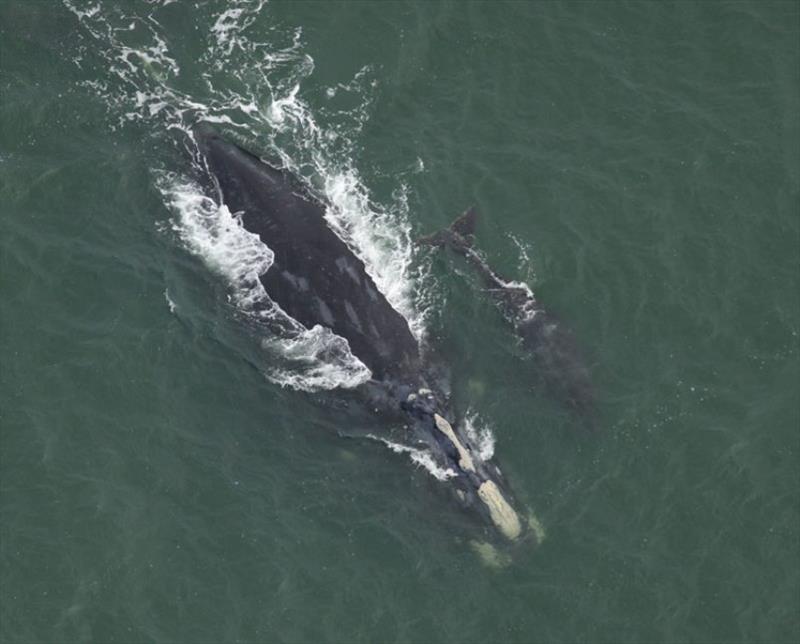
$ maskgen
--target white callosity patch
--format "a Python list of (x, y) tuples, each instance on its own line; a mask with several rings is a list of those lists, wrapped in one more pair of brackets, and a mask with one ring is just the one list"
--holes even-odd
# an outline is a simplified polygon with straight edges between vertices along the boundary
[(518, 515), (506, 500), (495, 483), (492, 481), (484, 481), (478, 489), (478, 495), (489, 510), (492, 521), (508, 539), (513, 540), (517, 539), (521, 533), (521, 527)]
[(468, 471), (475, 472), (475, 467), (468, 449), (460, 442), (448, 421), (438, 414), (434, 414), (434, 419), (437, 429), (443, 433), (451, 442), (455, 447), (459, 455), (459, 465), (463, 471)]
[[(516, 540), (521, 534), (521, 526), (517, 513), (508, 502), (496, 484), (490, 480), (482, 482), (478, 490), (478, 496), (488, 509), (492, 520), (498, 528), (509, 540)], [(457, 437), (451, 425), (440, 415), (435, 414), (434, 419), (437, 429), (443, 433), (454, 445), (459, 455), (459, 466), (462, 470), (475, 472), (475, 468), (470, 451)]]
[[(413, 267), (405, 187), (400, 183), (387, 206), (374, 203), (355, 166), (357, 138), (366, 121), (376, 87), (369, 67), (361, 68), (349, 82), (337, 84), (335, 94), (356, 98), (357, 106), (347, 110), (312, 110), (303, 96), (304, 81), (314, 69), (314, 60), (304, 51), (301, 29), (289, 33), (274, 26), (267, 36), (254, 37), (257, 27), (263, 35), (268, 7), (262, 0), (230, 0), (222, 11), (211, 14), (201, 5), (194, 16), (199, 30), (207, 29), (207, 47), (199, 59), (183, 60), (170, 49), (170, 35), (159, 23), (159, 12), (165, 3), (153, 5), (147, 16), (135, 15), (127, 5), (94, 5), (84, 10), (76, 0), (62, 0), (79, 19), (82, 44), (74, 63), (86, 72), (93, 60), (107, 82), (89, 78), (82, 85), (107, 103), (113, 129), (131, 122), (150, 126), (155, 136), (167, 130), (180, 130), (191, 136), (191, 126), (198, 121), (223, 124), (256, 143), (256, 147), (273, 155), (328, 200), (327, 221), (357, 255), (387, 300), (408, 319), (411, 329), (419, 339), (424, 335), (424, 317), (417, 287), (419, 270)], [(182, 243), (232, 284), (232, 298), (239, 307), (252, 309), (256, 301), (263, 310), (266, 296), (257, 278), (272, 262), (269, 247), (247, 236), (234, 215), (204, 197), (196, 186), (186, 189), (186, 182), (175, 181), (160, 192), (175, 214)], [(307, 390), (360, 384), (368, 375), (366, 367), (357, 368), (345, 340), (320, 327), (283, 338), (269, 336), (263, 344), (280, 352), (298, 366), (295, 373), (284, 373), (278, 380), (285, 385)], [(184, 68), (201, 80), (202, 87), (186, 90), (190, 83)], [(273, 307), (266, 306), (269, 315), (278, 315)], [(162, 180), (167, 172), (157, 171)]]

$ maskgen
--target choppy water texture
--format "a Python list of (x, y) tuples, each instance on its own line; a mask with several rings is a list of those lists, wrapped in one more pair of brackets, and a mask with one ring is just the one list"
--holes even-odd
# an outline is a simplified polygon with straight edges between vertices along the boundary
[[(43, 1), (0, 1), (0, 323), (0, 640), (10, 642), (276, 641), (281, 642), (792, 642), (800, 638), (799, 384), (800, 6), (795, 2), (608, 3)], [(453, 393), (520, 496), (546, 526), (547, 538), (538, 549), (518, 548), (507, 567), (488, 567), (471, 542), (484, 534), (453, 506), (419, 454), (395, 453), (379, 442), (338, 435), (365, 420), (331, 408), (329, 387), (361, 381), (359, 369), (318, 336), (277, 344), (242, 309), (254, 296), (252, 277), (269, 252), (230, 241), (220, 223), (231, 214), (200, 198), (185, 153), (185, 128), (201, 116), (290, 167), (331, 201), (330, 221), (364, 258), (382, 289), (453, 369)], [(589, 357), (598, 394), (598, 433), (590, 435), (548, 395), (502, 320), (461, 261), (416, 250), (411, 239), (445, 225), (471, 203), (482, 211), (477, 238), (489, 261), (511, 278), (529, 281), (542, 303), (572, 328)]]

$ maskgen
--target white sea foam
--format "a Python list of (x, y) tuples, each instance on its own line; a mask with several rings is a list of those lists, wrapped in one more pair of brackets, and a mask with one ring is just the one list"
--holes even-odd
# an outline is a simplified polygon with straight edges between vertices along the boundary
[(444, 468), (437, 464), (431, 453), (423, 449), (409, 446), (394, 442), (385, 438), (369, 434), (368, 437), (384, 444), (391, 450), (396, 453), (403, 453), (408, 454), (412, 462), (428, 471), (432, 476), (441, 481), (445, 481), (458, 475), (452, 468)]
[(164, 292), (165, 299), (169, 307), (170, 313), (175, 313), (178, 308), (176, 304), (172, 299), (167, 288)]
[[(409, 226), (406, 220), (396, 218), (389, 214), (380, 212), (370, 207), (368, 194), (354, 169), (335, 174), (325, 176), (325, 192), (331, 204), (326, 213), (326, 220), (364, 262), (367, 271), (390, 303), (406, 317), (415, 336), (420, 340), (424, 335), (425, 324), (424, 317), (418, 313), (418, 302), (415, 298), (413, 289), (415, 282), (411, 277), (413, 257)], [(394, 197), (406, 208), (405, 191)]]
[[(146, 18), (132, 14), (127, 5), (80, 7), (78, 0), (62, 0), (81, 22), (80, 45), (74, 62), (86, 73), (92, 66), (110, 81), (85, 80), (84, 86), (107, 102), (112, 129), (134, 122), (147, 125), (154, 136), (163, 138), (164, 131), (181, 130), (188, 134), (196, 121), (220, 123), (257, 142), (258, 150), (281, 158), (282, 163), (325, 197), (330, 204), (325, 219), (365, 263), (366, 269), (390, 303), (406, 317), (416, 337), (423, 337), (425, 316), (415, 278), (404, 188), (400, 183), (388, 204), (375, 203), (355, 166), (357, 138), (366, 120), (376, 85), (369, 67), (362, 67), (349, 82), (336, 84), (335, 96), (348, 92), (359, 104), (350, 110), (313, 112), (303, 95), (304, 81), (314, 69), (314, 61), (304, 50), (300, 28), (288, 33), (276, 26), (265, 41), (252, 38), (252, 24), (266, 6), (264, 1), (231, 0), (222, 11), (207, 18), (201, 11), (195, 17), (198, 29), (208, 31), (207, 48), (198, 60), (184, 61), (169, 49), (169, 34), (159, 23), (159, 10), (168, 3), (155, 3)], [(173, 211), (173, 225), (181, 244), (227, 280), (235, 307), (275, 324), (290, 334), (265, 337), (265, 348), (280, 353), (293, 367), (268, 376), (285, 386), (308, 390), (360, 384), (370, 372), (352, 356), (345, 340), (320, 327), (304, 329), (270, 302), (258, 278), (272, 264), (272, 253), (258, 238), (244, 230), (237, 216), (204, 195), (195, 184), (160, 171), (155, 172), (165, 203)], [(198, 68), (205, 89), (188, 91), (182, 68)]]
[(530, 243), (522, 240), (514, 234), (509, 233), (508, 236), (518, 249), (518, 254), (519, 258), (518, 263), (518, 268), (523, 275), (527, 275), (532, 278), (534, 274), (530, 255), (532, 251)]
[(82, 19), (91, 18), (97, 15), (100, 11), (100, 5), (89, 6), (84, 9), (80, 9), (76, 7), (70, 2), (65, 2), (68, 8), (77, 16)]
[(279, 385), (306, 391), (314, 391), (322, 389), (349, 388), (361, 385), (371, 377), (371, 372), (358, 358), (353, 355), (346, 340), (338, 336), (326, 327), (316, 325), (310, 329), (306, 329), (289, 338), (274, 336), (262, 340), (263, 348), (275, 350), (289, 366), (285, 368), (272, 367), (267, 373), (269, 379)]
[(522, 291), (529, 299), (535, 299), (534, 293), (528, 284), (524, 282), (512, 280), (507, 281), (500, 278), (496, 276), (497, 280), (502, 286), (505, 289), (510, 289)]
[(252, 23), (265, 4), (265, 0), (259, 0), (253, 3), (246, 0), (232, 0), (229, 7), (219, 14), (210, 30), (216, 39), (216, 45), (224, 50), (227, 56), (231, 55), (234, 47), (246, 48), (246, 44), (242, 40), (242, 34)]
[(495, 435), (490, 426), (485, 422), (474, 412), (468, 411), (464, 419), (464, 427), (465, 433), (471, 444), (482, 461), (489, 461), (494, 455), (495, 443)]
[(540, 312), (539, 307), (532, 289), (527, 283), (521, 281), (509, 280), (505, 280), (500, 277), (490, 269), (481, 256), (474, 251), (471, 251), (484, 265), (492, 274), (494, 279), (500, 286), (503, 291), (515, 290), (520, 292), (526, 299), (522, 302), (518, 301), (514, 309), (504, 313), (509, 320), (515, 324), (519, 324), (532, 321)]

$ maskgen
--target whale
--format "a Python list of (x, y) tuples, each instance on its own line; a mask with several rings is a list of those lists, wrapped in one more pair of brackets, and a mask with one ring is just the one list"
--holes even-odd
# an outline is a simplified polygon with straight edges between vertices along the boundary
[(473, 206), (467, 210), (447, 228), (417, 239), (417, 244), (449, 249), (466, 260), (481, 278), (485, 291), (498, 307), (502, 315), (512, 327), (520, 340), (525, 354), (531, 357), (546, 386), (565, 406), (574, 411), (588, 428), (596, 430), (596, 396), (590, 372), (578, 343), (571, 331), (543, 306), (527, 283), (507, 279), (490, 266), (486, 258), (475, 246), (475, 230), (478, 217), (477, 209)]
[(371, 377), (355, 391), (370, 412), (402, 421), (401, 438), (394, 432), (391, 439), (416, 448), (425, 447), (445, 476), (445, 483), (457, 504), (504, 542), (515, 542), (538, 535), (529, 521), (524, 521), (505, 477), (493, 459), (483, 459), (451, 407), (448, 392), (437, 376), (441, 371), (428, 362), (405, 317), (393, 307), (370, 276), (364, 263), (325, 221), (327, 202), (287, 169), (269, 163), (208, 124), (200, 122), (191, 129), (198, 166), (219, 203), (238, 215), (239, 224), (259, 237), (274, 253), (273, 263), (259, 278), (272, 302), (305, 327), (323, 326), (348, 342), (350, 350), (370, 371)]

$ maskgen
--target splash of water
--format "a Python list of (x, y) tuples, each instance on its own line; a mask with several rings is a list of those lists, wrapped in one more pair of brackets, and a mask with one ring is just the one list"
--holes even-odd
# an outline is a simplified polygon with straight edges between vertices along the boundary
[[(129, 14), (127, 6), (82, 5), (76, 0), (62, 0), (80, 21), (84, 43), (74, 61), (82, 69), (94, 64), (115, 82), (85, 81), (84, 86), (107, 104), (112, 129), (134, 124), (146, 126), (153, 134), (176, 129), (190, 137), (192, 124), (201, 121), (223, 124), (280, 159), (284, 165), (327, 198), (326, 220), (356, 254), (389, 302), (406, 317), (414, 334), (423, 338), (425, 315), (415, 288), (416, 280), (404, 186), (399, 186), (388, 205), (374, 202), (354, 163), (356, 140), (367, 118), (375, 87), (369, 67), (362, 67), (351, 81), (333, 87), (335, 93), (347, 92), (359, 101), (355, 109), (326, 112), (324, 108), (313, 111), (303, 93), (304, 80), (314, 71), (314, 61), (304, 50), (301, 28), (289, 32), (274, 26), (263, 36), (264, 20), (257, 20), (265, 9), (265, 1), (232, 0), (223, 11), (206, 15), (200, 7), (194, 16), (199, 30), (206, 32), (206, 49), (197, 60), (183, 60), (170, 49), (169, 35), (159, 22), (159, 11), (169, 3), (154, 3), (147, 16)], [(270, 249), (243, 229), (236, 216), (206, 197), (196, 185), (161, 168), (154, 171), (161, 195), (174, 214), (172, 227), (181, 244), (229, 282), (233, 304), (250, 314), (257, 310), (281, 332), (264, 338), (263, 346), (290, 359), (298, 370), (269, 376), (282, 384), (304, 390), (355, 386), (368, 377), (368, 370), (350, 352), (345, 340), (325, 329), (304, 329), (272, 303), (257, 278), (273, 263)], [(204, 87), (187, 90), (183, 70), (197, 66)]]
[(470, 443), (477, 453), (481, 460), (486, 461), (490, 460), (494, 456), (495, 442), (495, 436), (489, 424), (484, 421), (472, 410), (469, 409), (464, 419), (464, 431)]
[(409, 446), (386, 439), (386, 438), (368, 434), (368, 437), (384, 444), (392, 451), (399, 454), (403, 453), (408, 454), (412, 462), (426, 470), (435, 478), (441, 481), (445, 481), (449, 479), (458, 476), (456, 472), (450, 468), (441, 467), (435, 460), (430, 452), (426, 450)]

